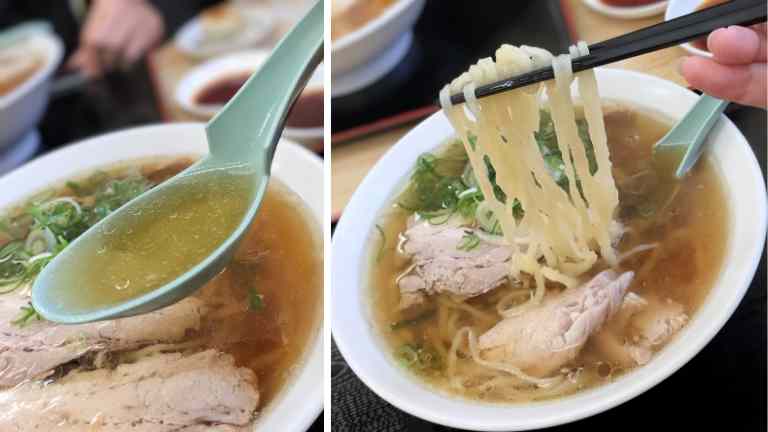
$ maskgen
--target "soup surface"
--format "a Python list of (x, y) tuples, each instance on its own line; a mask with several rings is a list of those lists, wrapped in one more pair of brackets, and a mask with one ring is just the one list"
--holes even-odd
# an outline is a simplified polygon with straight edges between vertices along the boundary
[[(605, 106), (605, 123), (620, 203), (618, 219), (626, 228), (618, 246), (619, 253), (629, 255), (621, 261), (620, 271), (633, 270), (636, 275), (628, 290), (648, 300), (674, 301), (682, 305), (687, 315), (692, 315), (702, 303), (719, 273), (726, 245), (727, 209), (718, 203), (726, 202), (718, 175), (706, 157), (676, 186), (655, 173), (651, 159), (651, 146), (669, 130), (670, 122), (651, 114), (623, 106)], [(409, 271), (410, 259), (398, 252), (412, 211), (405, 210), (412, 199), (413, 188), (408, 187), (382, 215), (376, 231), (371, 234), (372, 243), (370, 271), (371, 307), (376, 328), (395, 360), (417, 377), (440, 391), (467, 398), (498, 402), (522, 402), (557, 397), (609, 382), (633, 367), (614, 363), (591, 338), (581, 352), (566, 368), (567, 383), (553, 388), (510, 389), (505, 378), (490, 373), (460, 350), (455, 366), (455, 374), (467, 377), (459, 386), (448, 372), (447, 358), (457, 331), (463, 327), (471, 327), (477, 335), (484, 333), (502, 319), (497, 310), (499, 300), (520, 291), (520, 286), (509, 282), (487, 293), (468, 299), (445, 293), (431, 294), (419, 308), (402, 310), (398, 278)], [(467, 160), (462, 144), (457, 141), (448, 143), (434, 152), (433, 167), (446, 179), (461, 176)], [(589, 278), (607, 266), (603, 264), (589, 271)], [(436, 225), (445, 222), (446, 217), (434, 218)], [(529, 300), (527, 294), (519, 298), (519, 303)], [(457, 247), (472, 247), (468, 240)], [(557, 286), (547, 288), (557, 291)]]
[[(232, 260), (220, 274), (191, 297), (154, 313), (119, 320), (68, 326), (43, 321), (28, 302), (30, 284), (43, 265), (94, 222), (134, 196), (185, 169), (192, 160), (134, 162), (67, 183), (65, 187), (39, 195), (17, 209), (7, 212), (0, 226), (0, 298), (0, 395), (1, 404), (12, 408), (0, 415), (0, 430), (57, 430), (93, 420), (95, 406), (104, 431), (117, 430), (126, 417), (165, 422), (155, 430), (166, 432), (195, 426), (210, 427), (220, 424), (246, 428), (286, 385), (299, 367), (320, 326), (322, 300), (322, 245), (316, 223), (299, 197), (273, 177), (268, 187), (260, 210)], [(126, 414), (124, 406), (98, 403), (100, 399), (117, 397), (161, 401), (163, 406), (136, 406)], [(181, 384), (175, 387), (173, 379), (180, 373), (180, 383), (195, 383), (194, 409), (183, 404), (191, 400)], [(40, 231), (53, 233), (53, 244), (46, 243), (50, 236), (33, 234)], [(221, 220), (210, 218), (210, 226), (220, 226)], [(113, 268), (116, 261), (101, 263)], [(165, 377), (153, 384), (152, 377)]]
[[(204, 260), (230, 236), (241, 223), (250, 203), (254, 187), (254, 177), (247, 174), (232, 174), (221, 171), (208, 171), (187, 176), (152, 202), (134, 209), (130, 214), (102, 227), (99, 235), (92, 237), (81, 255), (69, 257), (60, 264), (71, 270), (72, 279), (65, 275), (60, 276), (62, 298), (73, 300), (67, 307), (77, 311), (87, 311), (113, 305), (136, 298), (171, 282)], [(80, 260), (86, 254), (90, 257), (87, 263)]]

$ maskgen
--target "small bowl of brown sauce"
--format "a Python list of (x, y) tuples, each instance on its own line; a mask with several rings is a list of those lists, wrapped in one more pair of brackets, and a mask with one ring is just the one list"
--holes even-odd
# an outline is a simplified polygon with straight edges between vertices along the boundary
[[(241, 87), (269, 56), (269, 51), (258, 50), (242, 52), (211, 60), (200, 65), (189, 71), (178, 84), (176, 91), (176, 101), (185, 111), (203, 120), (209, 120), (238, 92)], [(313, 147), (322, 143), (323, 131), (323, 65), (321, 64), (314, 72), (306, 87), (299, 97), (289, 114), (283, 136)]]

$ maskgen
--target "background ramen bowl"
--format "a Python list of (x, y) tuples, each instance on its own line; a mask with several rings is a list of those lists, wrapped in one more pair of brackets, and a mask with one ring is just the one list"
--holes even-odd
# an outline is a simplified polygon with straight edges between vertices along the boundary
[(636, 19), (649, 17), (661, 14), (664, 10), (666, 6), (667, 1), (649, 1), (645, 4), (625, 6), (615, 5), (609, 4), (602, 0), (583, 0), (584, 3), (591, 9), (597, 12), (614, 18), (623, 19)]
[(0, 96), (0, 152), (6, 147), (15, 143), (38, 124), (48, 104), (51, 78), (63, 57), (63, 46), (59, 38), (51, 33), (43, 32), (33, 36), (35, 45), (40, 47), (42, 53), (43, 63), (34, 73), (19, 85), (8, 93)]
[[(401, 55), (384, 55), (405, 37), (409, 37), (414, 24), (424, 8), (425, 0), (397, 0), (379, 15), (361, 27), (332, 42), (331, 56), (332, 60), (332, 76), (335, 82), (332, 89), (335, 93), (337, 84), (349, 89), (345, 93), (353, 91), (363, 87), (392, 69), (402, 58), (408, 47), (402, 51)], [(368, 70), (360, 71), (361, 67)]]
[[(334, 234), (332, 274), (333, 304), (332, 328), (336, 343), (348, 363), (359, 377), (377, 394), (400, 409), (427, 420), (453, 427), (477, 430), (524, 430), (567, 423), (604, 411), (629, 400), (659, 383), (685, 364), (711, 340), (732, 314), (750, 285), (764, 246), (766, 229), (766, 190), (759, 166), (747, 141), (730, 120), (722, 117), (709, 138), (711, 145), (707, 154), (721, 179), (729, 206), (728, 239), (722, 269), (705, 302), (684, 329), (646, 365), (630, 372), (609, 384), (551, 401), (513, 404), (490, 404), (445, 395), (429, 388), (395, 363), (373, 324), (368, 283), (369, 245), (376, 237), (374, 226), (377, 217), (406, 180), (418, 156), (434, 149), (454, 134), (443, 113), (438, 112), (419, 124), (390, 149), (366, 177), (345, 209)], [(639, 73), (608, 69), (597, 69), (597, 78), (601, 97), (677, 120), (696, 102), (696, 94), (673, 83)]]
[[(208, 153), (203, 124), (179, 123), (173, 124), (135, 128), (96, 137), (66, 147), (35, 160), (0, 178), (0, 209), (5, 209), (28, 198), (36, 192), (60, 184), (69, 179), (124, 161), (170, 157), (199, 156)], [(294, 432), (305, 431), (321, 412), (323, 396), (322, 387), (323, 366), (321, 321), (320, 320), (301, 359), (278, 394), (259, 414), (253, 431), (285, 431)], [(271, 173), (300, 196), (316, 221), (315, 227), (309, 227), (319, 232), (323, 217), (323, 168), (319, 158), (300, 146), (283, 139), (278, 146)]]

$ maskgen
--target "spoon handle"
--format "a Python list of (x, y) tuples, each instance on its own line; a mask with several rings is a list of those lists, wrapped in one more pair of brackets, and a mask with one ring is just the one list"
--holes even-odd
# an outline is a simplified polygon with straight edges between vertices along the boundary
[(206, 130), (212, 158), (224, 162), (241, 163), (245, 161), (263, 166), (269, 172), (272, 158), (289, 110), (305, 86), (313, 71), (322, 60), (323, 46), (323, 0), (316, 2), (296, 26), (281, 40), (265, 63), (246, 82), (237, 93), (207, 125)]
[(680, 122), (661, 139), (660, 146), (672, 146), (687, 145), (685, 154), (677, 168), (675, 176), (682, 179), (702, 154), (705, 140), (710, 131), (714, 126), (729, 102), (703, 94), (698, 101), (686, 114)]

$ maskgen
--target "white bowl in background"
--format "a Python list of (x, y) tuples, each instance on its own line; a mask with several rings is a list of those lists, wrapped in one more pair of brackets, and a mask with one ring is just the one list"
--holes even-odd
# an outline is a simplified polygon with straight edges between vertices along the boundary
[[(697, 7), (702, 4), (705, 0), (670, 0), (665, 13), (665, 21), (667, 21), (695, 12)], [(684, 43), (679, 46), (692, 54), (704, 57), (710, 58), (714, 56), (709, 51), (700, 49), (693, 46), (690, 42)]]
[(275, 18), (269, 10), (256, 7), (239, 7), (239, 11), (245, 21), (243, 29), (232, 36), (218, 41), (205, 43), (205, 36), (199, 15), (186, 23), (175, 33), (174, 42), (179, 50), (188, 56), (199, 59), (209, 58), (253, 47), (267, 38), (273, 31)]
[(49, 101), (51, 78), (61, 61), (64, 51), (63, 45), (58, 37), (52, 33), (42, 32), (31, 37), (43, 53), (45, 63), (40, 67), (27, 79), (7, 94), (0, 96), (0, 149), (16, 143), (32, 131), (42, 118)]
[[(416, 126), (383, 156), (368, 174), (347, 205), (336, 228), (333, 240), (332, 284), (333, 336), (344, 358), (360, 379), (381, 397), (397, 407), (418, 417), (447, 426), (475, 430), (524, 430), (563, 424), (599, 413), (629, 400), (664, 380), (696, 355), (719, 331), (734, 311), (749, 287), (765, 245), (766, 223), (766, 191), (763, 176), (749, 144), (730, 120), (723, 116), (708, 139), (711, 144), (705, 156), (712, 161), (722, 181), (729, 205), (728, 238), (723, 268), (705, 302), (684, 329), (646, 365), (630, 372), (611, 383), (556, 400), (514, 404), (491, 404), (446, 395), (423, 384), (395, 363), (372, 320), (368, 274), (370, 243), (374, 238), (377, 219), (403, 185), (419, 154), (433, 150), (455, 133), (442, 112), (438, 112)], [(682, 117), (698, 98), (694, 93), (671, 82), (640, 73), (611, 69), (596, 69), (601, 98), (625, 103), (675, 119)]]
[(622, 19), (636, 19), (654, 16), (663, 13), (667, 5), (667, 1), (660, 1), (646, 5), (636, 6), (616, 6), (607, 4), (601, 0), (583, 0), (584, 4), (596, 12), (612, 17)]
[[(175, 100), (185, 111), (198, 117), (203, 120), (210, 120), (224, 105), (206, 105), (197, 103), (196, 98), (200, 91), (209, 85), (225, 78), (245, 74), (250, 74), (259, 69), (271, 54), (269, 50), (250, 50), (236, 53), (210, 60), (199, 65), (187, 72), (177, 85), (175, 93)], [(315, 145), (323, 139), (323, 126), (306, 128), (286, 127), (283, 132), (283, 136), (288, 139), (297, 141), (306, 145)], [(296, 103), (300, 104), (304, 102), (301, 97), (309, 91), (323, 91), (323, 64), (320, 64), (313, 73), (304, 91)]]
[[(155, 157), (162, 158), (166, 157), (201, 156), (207, 153), (207, 143), (203, 124), (193, 123), (176, 123), (135, 128), (94, 137), (59, 149), (33, 161), (0, 178), (0, 209), (8, 208), (23, 201), (38, 192), (71, 179), (120, 162)], [(262, 410), (253, 431), (282, 431), (295, 432), (306, 431), (322, 410), (323, 396), (323, 376), (322, 323), (321, 319), (301, 361), (276, 398)], [(283, 139), (278, 146), (272, 167), (272, 174), (299, 195), (316, 221), (314, 229), (318, 232), (318, 238), (322, 239), (320, 224), (324, 221), (323, 200), (323, 165), (318, 157), (300, 146)]]
[[(415, 23), (424, 8), (425, 0), (397, 0), (378, 16), (356, 30), (351, 32), (332, 42), (331, 54), (332, 62), (332, 78), (335, 82), (341, 80), (357, 83), (349, 92), (359, 89), (381, 77), (394, 67), (402, 58), (406, 50), (394, 49), (396, 42), (403, 40), (404, 35), (410, 34)], [(364, 78), (360, 78), (360, 72), (355, 73), (355, 70), (365, 66), (383, 56), (387, 51), (402, 52), (401, 55), (392, 55), (384, 56), (388, 60), (383, 64), (363, 72)], [(354, 79), (343, 79), (345, 74), (356, 74)]]

